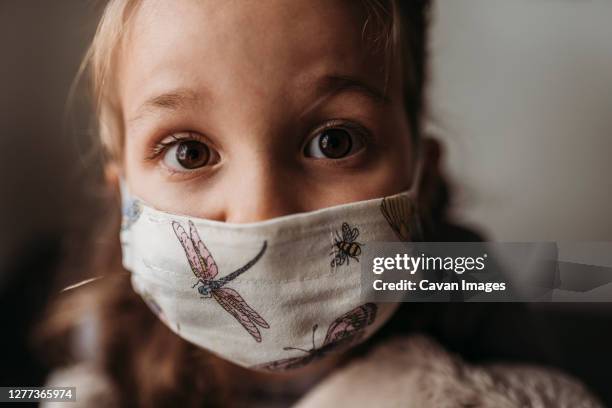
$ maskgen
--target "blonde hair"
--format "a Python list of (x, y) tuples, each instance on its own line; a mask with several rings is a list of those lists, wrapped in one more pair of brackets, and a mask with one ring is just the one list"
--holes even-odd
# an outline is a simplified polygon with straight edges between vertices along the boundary
[[(424, 99), (423, 90), (426, 79), (426, 28), (428, 21), (429, 0), (412, 0), (405, 2), (398, 0), (361, 0), (367, 12), (367, 16), (362, 29), (362, 35), (369, 43), (383, 51), (385, 56), (385, 77), (389, 79), (389, 70), (394, 59), (399, 55), (399, 63), (403, 77), (404, 99), (413, 137), (418, 139), (421, 129), (421, 118), (424, 112)], [(90, 88), (95, 112), (97, 133), (104, 152), (114, 160), (120, 160), (124, 137), (123, 120), (115, 86), (116, 82), (113, 74), (123, 37), (130, 26), (130, 20), (135, 14), (142, 0), (109, 0), (106, 5), (92, 42), (85, 55), (74, 83), (80, 80), (85, 72), (89, 71)]]

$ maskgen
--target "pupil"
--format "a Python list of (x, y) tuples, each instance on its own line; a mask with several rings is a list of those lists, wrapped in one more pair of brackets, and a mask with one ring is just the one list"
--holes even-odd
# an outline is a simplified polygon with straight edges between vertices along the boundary
[(177, 160), (184, 168), (191, 169), (201, 167), (207, 164), (209, 160), (210, 153), (206, 145), (196, 141), (186, 141), (179, 144), (176, 155)]
[(319, 141), (319, 146), (322, 153), (329, 158), (340, 158), (345, 156), (350, 152), (352, 145), (351, 138), (347, 131), (340, 129), (329, 129), (323, 133)]

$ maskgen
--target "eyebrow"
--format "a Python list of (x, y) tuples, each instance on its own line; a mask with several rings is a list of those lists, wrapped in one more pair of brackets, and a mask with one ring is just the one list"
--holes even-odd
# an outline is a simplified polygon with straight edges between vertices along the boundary
[[(316, 86), (317, 92), (321, 96), (314, 101), (300, 116), (304, 115), (311, 111), (331, 97), (344, 92), (357, 92), (370, 98), (376, 103), (385, 104), (389, 102), (389, 99), (385, 92), (355, 77), (344, 75), (327, 75), (322, 78)], [(149, 98), (143, 102), (137, 110), (135, 115), (128, 120), (128, 123), (132, 123), (153, 112), (160, 111), (175, 112), (185, 108), (202, 102), (203, 95), (189, 88), (178, 88)]]
[(317, 94), (321, 96), (314, 101), (301, 115), (302, 116), (313, 110), (328, 99), (344, 92), (357, 92), (369, 98), (378, 104), (387, 104), (390, 100), (387, 94), (382, 90), (360, 79), (360, 78), (347, 75), (327, 75), (322, 78), (317, 85)]
[(328, 75), (322, 79), (322, 88), (333, 94), (351, 90), (363, 93), (381, 102), (388, 102), (389, 99), (385, 92), (375, 87), (356, 77), (341, 75)]
[(177, 88), (177, 89), (166, 92), (152, 97), (143, 102), (137, 110), (135, 115), (127, 121), (130, 122), (135, 122), (148, 114), (157, 111), (163, 111), (174, 112), (195, 104), (199, 104), (203, 98), (201, 94), (188, 88)]

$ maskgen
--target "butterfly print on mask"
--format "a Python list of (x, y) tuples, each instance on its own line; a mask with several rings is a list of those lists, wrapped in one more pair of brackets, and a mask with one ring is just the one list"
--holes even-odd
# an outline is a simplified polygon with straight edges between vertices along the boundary
[(333, 267), (339, 266), (345, 263), (349, 264), (351, 258), (356, 260), (358, 262), (362, 251), (361, 248), (364, 245), (356, 241), (359, 234), (359, 231), (357, 227), (351, 228), (348, 223), (344, 222), (342, 225), (342, 236), (335, 230), (335, 234), (332, 252), (330, 254), (333, 258), (330, 264)]
[(318, 325), (314, 325), (312, 331), (312, 348), (308, 350), (295, 347), (284, 347), (284, 350), (297, 350), (307, 353), (302, 356), (283, 359), (255, 366), (252, 368), (273, 371), (282, 371), (302, 367), (325, 356), (331, 352), (341, 350), (358, 341), (364, 334), (365, 328), (372, 324), (376, 317), (377, 309), (377, 305), (373, 303), (366, 303), (352, 310), (335, 320), (328, 328), (323, 344), (320, 348), (316, 348), (314, 338)]
[(415, 206), (412, 200), (408, 197), (403, 195), (392, 197), (387, 197), (382, 200), (380, 208), (383, 215), (395, 233), (399, 240), (404, 241), (413, 241), (415, 237), (420, 235), (420, 228)]
[(201, 240), (193, 222), (188, 222), (190, 232), (189, 236), (180, 223), (173, 221), (172, 225), (175, 233), (185, 251), (190, 266), (194, 274), (198, 279), (192, 288), (199, 284), (198, 291), (203, 298), (213, 298), (244, 327), (247, 331), (257, 342), (261, 342), (261, 334), (257, 326), (267, 329), (271, 326), (252, 308), (247, 303), (236, 290), (226, 287), (227, 284), (252, 267), (263, 255), (267, 246), (267, 241), (264, 241), (262, 249), (252, 260), (242, 267), (220, 279), (214, 280), (218, 272), (218, 268), (210, 252)]

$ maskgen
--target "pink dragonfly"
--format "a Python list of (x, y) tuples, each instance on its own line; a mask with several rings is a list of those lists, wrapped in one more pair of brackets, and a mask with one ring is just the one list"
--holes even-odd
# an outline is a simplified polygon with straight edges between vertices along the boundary
[(373, 323), (376, 317), (377, 309), (377, 305), (373, 303), (367, 303), (357, 307), (341, 316), (332, 322), (327, 331), (323, 344), (320, 348), (316, 348), (314, 341), (314, 335), (319, 325), (314, 325), (312, 331), (312, 348), (308, 350), (295, 347), (284, 347), (284, 350), (299, 350), (305, 352), (305, 355), (278, 360), (258, 365), (252, 368), (279, 371), (302, 367), (313, 361), (320, 359), (334, 350), (345, 348), (362, 337), (364, 333), (365, 328)]
[(194, 274), (198, 279), (192, 287), (201, 284), (197, 289), (203, 298), (213, 298), (244, 327), (247, 331), (257, 342), (261, 342), (261, 335), (257, 326), (264, 328), (270, 328), (269, 324), (252, 308), (245, 301), (236, 290), (224, 286), (231, 281), (252, 267), (263, 255), (267, 246), (267, 241), (265, 241), (261, 250), (252, 260), (242, 267), (220, 279), (214, 280), (218, 272), (218, 268), (210, 252), (201, 240), (193, 222), (188, 221), (190, 233), (189, 236), (180, 223), (173, 221), (172, 225), (176, 235), (183, 247), (190, 266)]

